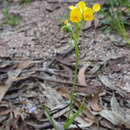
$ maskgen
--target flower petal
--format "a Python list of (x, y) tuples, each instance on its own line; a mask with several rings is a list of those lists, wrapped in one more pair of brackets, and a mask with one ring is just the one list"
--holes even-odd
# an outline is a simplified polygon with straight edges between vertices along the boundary
[(85, 21), (90, 21), (94, 20), (93, 10), (90, 8), (88, 8), (84, 10), (83, 15)]
[(79, 3), (78, 1), (77, 7), (81, 9), (81, 10), (85, 10), (84, 9), (86, 6), (85, 2), (81, 1)]
[(75, 8), (71, 10), (70, 15), (70, 21), (72, 22), (79, 23), (82, 19), (82, 14), (80, 10), (78, 9), (80, 8)]
[(70, 8), (71, 10), (77, 7), (74, 6), (69, 6), (69, 10)]

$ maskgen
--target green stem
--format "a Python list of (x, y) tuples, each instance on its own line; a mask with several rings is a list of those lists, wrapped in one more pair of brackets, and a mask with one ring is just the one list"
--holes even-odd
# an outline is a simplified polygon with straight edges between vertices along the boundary
[(74, 93), (75, 95), (76, 85), (75, 84), (77, 80), (78, 67), (79, 55), (78, 45), (79, 37), (79, 31), (78, 24), (75, 24), (75, 32), (72, 32), (72, 37), (74, 41), (74, 45), (75, 51), (76, 61), (74, 75), (73, 84), (73, 88), (71, 94), (71, 98), (70, 96), (71, 100), (70, 98), (71, 102), (70, 107), (72, 109), (73, 104), (75, 100), (75, 96)]

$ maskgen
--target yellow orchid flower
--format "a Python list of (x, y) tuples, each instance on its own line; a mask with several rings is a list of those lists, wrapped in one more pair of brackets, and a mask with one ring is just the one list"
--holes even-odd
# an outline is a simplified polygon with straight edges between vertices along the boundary
[(83, 17), (85, 21), (90, 21), (94, 20), (94, 16), (93, 11), (91, 8), (86, 8), (88, 9), (85, 9), (83, 13)]
[(82, 14), (80, 10), (78, 9), (80, 8), (76, 8), (75, 6), (75, 8), (71, 10), (70, 15), (70, 21), (75, 23), (79, 23), (82, 19)]
[(94, 4), (92, 8), (94, 12), (98, 12), (101, 8), (100, 4), (96, 3), (97, 4)]
[(78, 2), (77, 6), (81, 11), (82, 13), (86, 7), (87, 7), (85, 3), (86, 2), (81, 1), (79, 2)]
[(76, 4), (76, 6), (71, 5), (73, 6), (69, 6), (69, 10), (70, 8), (71, 10), (75, 8), (79, 8), (82, 13), (84, 9), (88, 8), (85, 3), (86, 2), (80, 1)]

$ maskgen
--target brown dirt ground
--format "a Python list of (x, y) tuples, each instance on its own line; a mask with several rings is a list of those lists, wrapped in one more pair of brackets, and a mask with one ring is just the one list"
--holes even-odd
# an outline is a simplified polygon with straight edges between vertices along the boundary
[[(12, 27), (6, 25), (1, 32), (0, 39), (0, 56), (9, 56), (37, 58), (41, 58), (45, 59), (50, 57), (59, 52), (63, 51), (64, 47), (65, 49), (67, 45), (67, 37), (60, 29), (59, 25), (60, 21), (64, 18), (65, 10), (67, 10), (68, 4), (72, 4), (70, 3), (66, 4), (63, 0), (55, 1), (57, 0), (46, 0), (42, 1), (35, 1), (29, 4), (23, 5), (20, 6), (16, 3), (13, 4), (10, 10), (10, 12), (18, 14), (21, 18), (21, 24), (14, 28), (10, 28)], [(83, 35), (83, 40), (81, 40), (80, 47), (80, 53), (82, 54), (86, 54), (86, 57), (90, 59), (92, 58), (101, 57), (105, 55), (113, 55), (117, 54), (118, 56), (117, 52), (119, 53), (121, 54), (123, 50), (119, 48), (118, 47), (119, 51), (118, 52), (116, 48), (111, 47), (110, 43), (109, 44), (106, 42), (110, 42), (106, 37), (106, 36), (101, 33), (102, 32), (91, 30), (93, 31), (85, 31)], [(2, 19), (2, 14), (0, 14), (0, 15)], [(115, 50), (117, 51), (116, 53)]]
[[(23, 5), (19, 5), (17, 2), (13, 4), (10, 9), (10, 12), (18, 14), (21, 17), (21, 21), (19, 25), (13, 28), (7, 25), (1, 28), (0, 35), (0, 57), (21, 57), (35, 59), (41, 59), (45, 60), (49, 59), (54, 56), (58, 53), (62, 53), (69, 45), (67, 44), (68, 36), (62, 32), (59, 26), (60, 20), (61, 22), (64, 17), (68, 6), (78, 0), (70, 0), (71, 2), (66, 3), (62, 0), (38, 0), (31, 3)], [(130, 84), (129, 78), (130, 76), (130, 49), (126, 47), (120, 47), (114, 44), (116, 44), (124, 42), (120, 37), (113, 34), (103, 34), (100, 30), (91, 28), (85, 30), (82, 35), (79, 45), (80, 60), (80, 64), (84, 64), (91, 60), (92, 61), (104, 61), (108, 59), (115, 59), (119, 57), (123, 57), (123, 56), (127, 57), (127, 64), (123, 64), (122, 66), (124, 69), (122, 73), (113, 73), (108, 77), (117, 85), (122, 80), (125, 88), (127, 89)], [(0, 21), (3, 17), (0, 11)]]
[[(63, 52), (64, 49), (68, 47), (67, 40), (68, 42), (68, 40), (67, 36), (63, 33), (58, 25), (62, 20), (63, 19), (67, 9), (68, 5), (75, 3), (76, 0), (66, 3), (62, 0), (45, 0), (43, 1), (35, 1), (29, 4), (23, 5), (20, 6), (17, 2), (13, 4), (10, 10), (10, 12), (18, 14), (21, 18), (21, 22), (17, 27), (13, 28), (7, 25), (3, 27), (1, 32), (0, 39), (0, 56), (4, 57), (5, 56), (25, 57), (34, 58), (41, 58), (45, 59), (49, 58), (53, 56), (57, 53)], [(129, 49), (125, 48), (120, 48), (112, 45), (110, 38), (110, 36), (112, 35), (108, 36), (97, 30), (91, 29), (93, 30), (88, 30), (84, 31), (84, 32), (81, 39), (79, 47), (80, 47), (80, 55), (84, 55), (85, 60), (86, 59), (91, 59), (98, 60), (103, 58), (107, 58), (109, 56), (118, 56), (125, 55), (123, 54), (129, 55)], [(0, 15), (1, 20), (3, 17), (1, 13)]]

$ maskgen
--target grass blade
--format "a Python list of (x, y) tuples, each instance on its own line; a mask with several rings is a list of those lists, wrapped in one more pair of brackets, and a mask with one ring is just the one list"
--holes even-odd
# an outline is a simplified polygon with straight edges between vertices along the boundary
[(64, 125), (64, 129), (67, 130), (77, 117), (84, 111), (85, 107), (84, 108), (85, 97), (79, 108), (77, 111), (78, 112), (75, 112), (72, 116), (68, 118)]
[(56, 125), (56, 121), (54, 120), (50, 114), (48, 107), (44, 106), (45, 114), (48, 119), (54, 128), (55, 130), (59, 130)]

